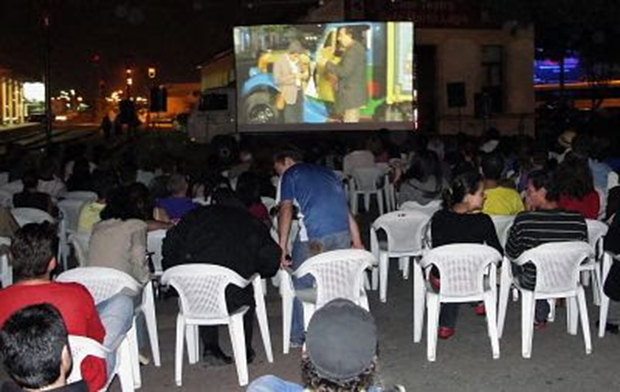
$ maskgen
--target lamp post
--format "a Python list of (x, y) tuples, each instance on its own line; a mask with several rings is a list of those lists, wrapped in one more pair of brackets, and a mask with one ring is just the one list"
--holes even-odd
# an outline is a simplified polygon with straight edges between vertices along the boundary
[(45, 95), (46, 117), (45, 125), (46, 139), (46, 143), (48, 150), (51, 146), (52, 142), (52, 134), (53, 118), (51, 98), (51, 51), (50, 12), (51, 14), (49, 7), (45, 12), (43, 18), (43, 22), (45, 42), (45, 54), (44, 58), (45, 68)]

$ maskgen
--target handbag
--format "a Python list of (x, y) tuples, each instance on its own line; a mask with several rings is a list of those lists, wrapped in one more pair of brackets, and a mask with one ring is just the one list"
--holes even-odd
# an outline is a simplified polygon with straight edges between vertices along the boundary
[(284, 110), (286, 103), (285, 99), (282, 93), (279, 93), (276, 98), (275, 103), (276, 109), (282, 111), (280, 110)]

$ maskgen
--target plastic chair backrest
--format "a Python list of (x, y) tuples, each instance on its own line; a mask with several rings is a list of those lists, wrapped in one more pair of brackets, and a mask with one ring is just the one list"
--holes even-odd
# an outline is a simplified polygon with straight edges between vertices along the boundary
[(148, 232), (147, 239), (147, 249), (151, 254), (151, 258), (156, 273), (158, 274), (163, 272), (162, 261), (162, 248), (163, 240), (166, 236), (167, 231), (163, 229)]
[(44, 211), (39, 209), (23, 207), (24, 208), (15, 208), (11, 210), (12, 215), (13, 215), (20, 227), (21, 227), (29, 223), (41, 223), (45, 221), (53, 223), (56, 221), (51, 215)]
[[(5, 288), (13, 283), (13, 279), (12, 268), (9, 263), (8, 256), (8, 248), (6, 252), (0, 252), (0, 282), (2, 283), (2, 287)], [(11, 238), (7, 237), (0, 237), (0, 245), (10, 246), (11, 242)]]
[(95, 192), (87, 191), (71, 191), (73, 192), (68, 192), (64, 194), (64, 198), (66, 199), (75, 200), (81, 200), (85, 202), (92, 202), (97, 200), (98, 198), (96, 193)]
[(174, 287), (179, 294), (182, 313), (187, 317), (200, 318), (224, 318), (229, 316), (225, 296), (225, 290), (229, 283), (244, 288), (250, 283), (232, 270), (222, 266), (206, 264), (186, 264), (173, 267), (165, 271), (161, 279), (162, 284)]
[(508, 236), (509, 231), (514, 221), (515, 217), (514, 215), (490, 215), (493, 222), (500, 244), (504, 247), (506, 243)]
[(365, 250), (357, 249), (346, 249), (325, 252), (312, 257), (304, 262), (294, 273), (298, 278), (309, 274), (314, 276), (316, 282), (317, 296), (316, 308), (320, 308), (324, 304), (336, 298), (343, 298), (348, 299), (361, 306), (360, 299), (361, 290), (363, 289), (364, 271), (372, 266), (375, 261), (373, 254)]
[(354, 180), (355, 186), (355, 190), (366, 191), (374, 191), (378, 190), (379, 184), (382, 180), (385, 172), (384, 170), (378, 167), (372, 166), (374, 167), (360, 167), (353, 169), (352, 174)]
[(7, 183), (0, 188), (1, 189), (13, 195), (14, 194), (18, 193), (23, 191), (23, 183), (21, 180), (18, 180)]
[(421, 262), (423, 268), (433, 265), (438, 269), (441, 281), (440, 288), (440, 294), (449, 297), (465, 297), (482, 294), (485, 290), (484, 277), (491, 263), (496, 265), (502, 261), (502, 255), (495, 249), (489, 246), (480, 244), (451, 244), (433, 248), (425, 254)]
[(78, 261), (79, 266), (84, 267), (87, 265), (89, 245), (91, 234), (87, 233), (78, 232), (76, 233), (72, 233), (69, 237), (69, 242), (73, 245), (75, 252), (76, 257)]
[(558, 293), (575, 290), (579, 280), (579, 265), (586, 259), (593, 257), (594, 253), (592, 247), (587, 243), (579, 241), (571, 242), (558, 242), (543, 244), (526, 251), (522, 254), (514, 262), (520, 266), (528, 262), (533, 263), (536, 267), (536, 282), (535, 291), (543, 293)]
[(12, 208), (13, 206), (13, 194), (4, 190), (0, 188), (0, 205), (7, 208)]
[(603, 222), (596, 220), (586, 219), (587, 228), (588, 232), (588, 242), (594, 249), (598, 249), (599, 246), (602, 246), (602, 241), (608, 230), (608, 225)]
[(104, 267), (80, 267), (63, 272), (57, 277), (57, 281), (62, 282), (76, 282), (81, 284), (87, 288), (97, 304), (109, 298), (125, 289), (129, 289), (134, 293), (139, 294), (142, 288), (139, 282), (126, 273), (115, 269)]
[(609, 191), (609, 190), (618, 185), (619, 185), (619, 174), (614, 171), (610, 171), (608, 174), (607, 190)]
[(72, 370), (67, 379), (68, 383), (76, 382), (82, 380), (81, 368), (81, 364), (84, 359), (89, 356), (92, 356), (105, 359), (109, 352), (105, 347), (98, 342), (90, 338), (84, 336), (70, 335), (68, 337), (73, 364)]
[(59, 201), (57, 205), (62, 214), (66, 230), (73, 232), (77, 231), (79, 222), (80, 212), (86, 201), (81, 199), (67, 199)]
[(414, 201), (408, 201), (402, 204), (399, 208), (399, 210), (406, 211), (417, 211), (422, 212), (430, 216), (431, 216), (436, 212), (441, 209), (441, 205), (442, 201), (440, 200), (433, 200), (428, 203), (424, 205), (422, 205)]
[(366, 150), (355, 150), (344, 156), (343, 161), (343, 172), (345, 176), (352, 175), (353, 169), (361, 167), (370, 167), (374, 166), (375, 162), (374, 154), (370, 151)]
[(395, 211), (383, 215), (377, 218), (371, 226), (371, 248), (376, 258), (378, 258), (378, 242), (377, 231), (382, 230), (387, 234), (387, 240), (388, 252), (416, 252), (422, 250), (423, 231), (430, 218), (427, 214), (417, 211)]

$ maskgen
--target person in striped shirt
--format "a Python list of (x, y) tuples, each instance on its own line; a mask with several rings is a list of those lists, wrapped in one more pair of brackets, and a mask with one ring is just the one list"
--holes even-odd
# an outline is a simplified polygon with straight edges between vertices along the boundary
[[(505, 249), (505, 254), (512, 260), (516, 259), (525, 251), (545, 243), (568, 241), (588, 241), (587, 225), (582, 215), (577, 212), (564, 211), (558, 207), (559, 196), (553, 174), (544, 170), (537, 170), (529, 174), (526, 192), (526, 203), (528, 211), (522, 212), (517, 215), (509, 232), (508, 238)], [(527, 263), (522, 266), (512, 265), (513, 275), (518, 279), (521, 286), (528, 290), (534, 290), (536, 282), (536, 267), (531, 263)], [(544, 328), (549, 311), (549, 306), (546, 300), (537, 300), (535, 315), (535, 320), (538, 327)]]

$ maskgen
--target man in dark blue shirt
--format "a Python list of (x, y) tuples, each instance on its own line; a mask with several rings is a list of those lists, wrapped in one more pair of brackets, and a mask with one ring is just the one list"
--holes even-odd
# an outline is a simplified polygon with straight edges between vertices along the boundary
[[(350, 213), (341, 179), (331, 170), (321, 166), (301, 162), (301, 155), (295, 151), (283, 151), (274, 156), (274, 168), (281, 177), (280, 196), (280, 207), (278, 221), (279, 244), (282, 249), (281, 266), (297, 269), (306, 259), (325, 251), (350, 248), (363, 248), (358, 225)], [(300, 302), (295, 298), (291, 334), (291, 342), (293, 347), (302, 345), (304, 339), (303, 310)], [(298, 208), (299, 232), (294, 242), (290, 257), (288, 246), (293, 217), (294, 205)], [(307, 276), (294, 281), (295, 288), (299, 289), (312, 287), (314, 278)]]

